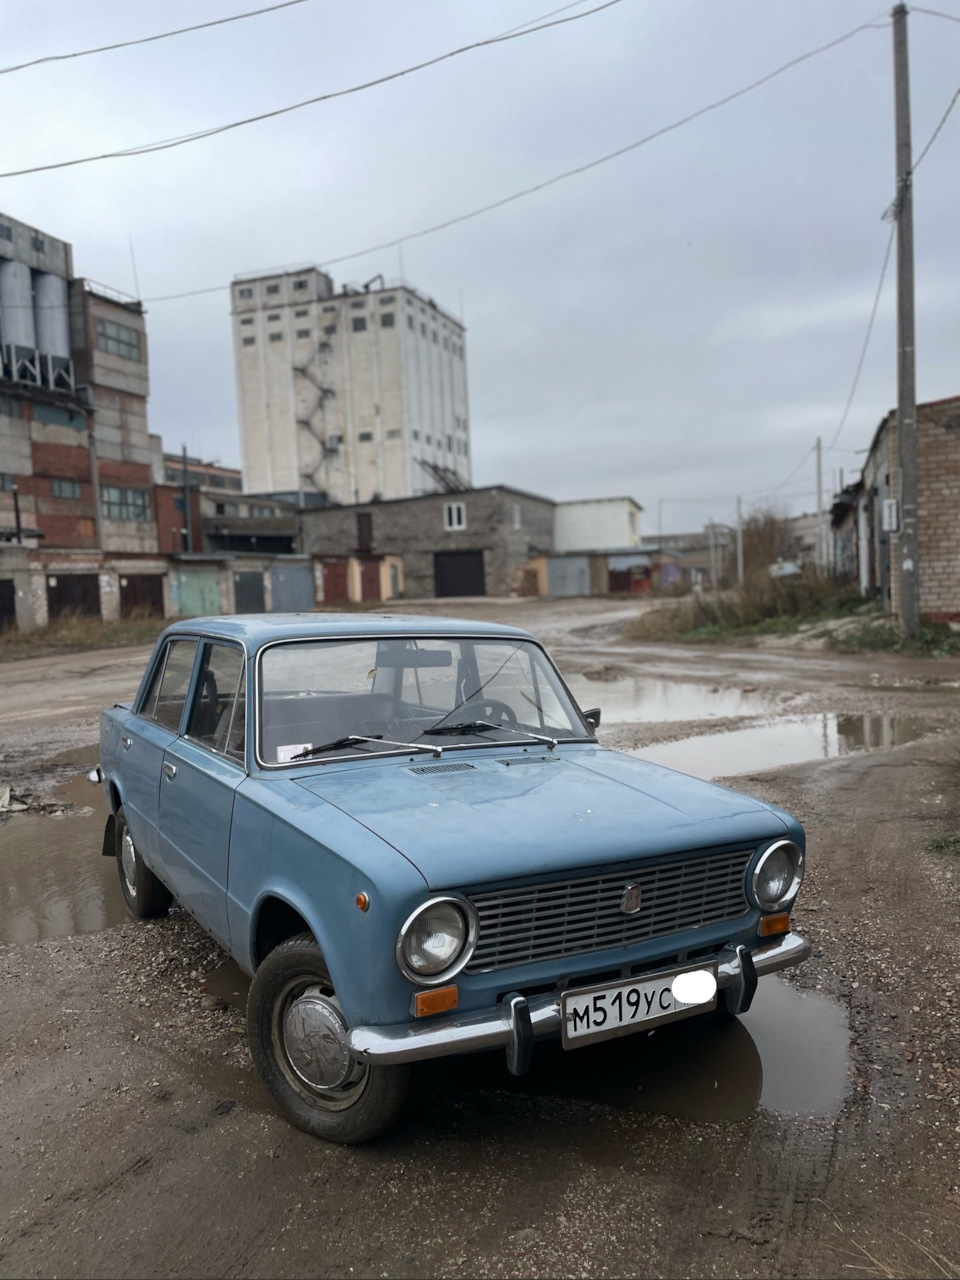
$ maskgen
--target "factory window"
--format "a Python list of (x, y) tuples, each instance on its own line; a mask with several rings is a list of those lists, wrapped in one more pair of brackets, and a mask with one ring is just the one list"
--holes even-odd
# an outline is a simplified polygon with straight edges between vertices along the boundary
[(300, 318), (305, 317), (309, 315), (309, 311), (308, 307), (303, 309), (297, 309), (294, 314), (296, 318)]
[(239, 477), (227, 477), (226, 482), (226, 487), (230, 489), (239, 491), (242, 490), (242, 479)]
[(238, 290), (238, 297), (242, 299), (250, 299), (253, 295), (253, 289), (250, 287), (243, 287)]
[(421, 322), (420, 328), (422, 336), (426, 336), (427, 330), (425, 324)]
[(381, 327), (394, 327), (395, 319), (393, 312), (381, 313)]
[(31, 238), (31, 244), (34, 251), (42, 253), (44, 252), (44, 241), (42, 237), (35, 234)]
[(408, 314), (407, 319), (408, 328), (414, 329), (415, 325), (414, 324), (414, 320), (412, 316)]
[(447, 442), (447, 448), (448, 452), (453, 452), (453, 436), (449, 434), (446, 436)]
[(280, 293), (280, 288), (279, 284), (271, 284), (266, 286), (266, 293), (269, 295), (274, 295)]
[(238, 513), (237, 504), (228, 502), (217, 502), (215, 505), (215, 514), (223, 516), (236, 516)]
[(0, 223), (0, 239), (8, 241), (12, 241), (12, 229), (9, 225)]
[(250, 504), (248, 507), (248, 515), (252, 518), (271, 518), (274, 514), (274, 509), (270, 506), (264, 505)]
[(81, 484), (74, 480), (54, 478), (52, 481), (52, 493), (54, 497), (70, 499), (80, 499), (82, 495)]
[(520, 503), (514, 503), (512, 506), (513, 526), (514, 530), (520, 530), (522, 526), (522, 515)]
[(147, 522), (151, 517), (149, 492), (141, 490), (109, 485), (102, 488), (101, 493), (102, 512), (105, 519)]
[(365, 431), (358, 434), (358, 440), (361, 442), (372, 442), (373, 438), (373, 433), (369, 431)]
[(360, 332), (366, 330), (366, 318), (361, 316), (352, 317), (352, 328), (354, 332)]
[(282, 340), (283, 334), (279, 332), (274, 332), (269, 334), (269, 342), (278, 342)]
[(437, 331), (433, 329), (432, 334), (432, 339), (435, 345), (438, 341)]
[(324, 327), (324, 334), (328, 336), (336, 334), (336, 324), (331, 324)]
[(385, 295), (380, 297), (380, 305), (390, 305), (394, 303), (395, 299), (394, 295)]
[(359, 299), (361, 300), (355, 300), (351, 302), (351, 307), (355, 309), (361, 309), (365, 307), (365, 300)]
[(331, 448), (339, 448), (343, 442), (343, 437), (339, 434), (331, 434), (328, 438), (327, 444)]
[(386, 432), (386, 439), (400, 439), (402, 436), (402, 429), (391, 429)]
[(249, 326), (253, 324), (253, 317), (246, 317), (241, 319), (241, 325), (245, 326)]
[(306, 329), (299, 329), (295, 332), (298, 339), (309, 339), (312, 331), (308, 328)]
[(444, 527), (446, 531), (459, 531), (466, 528), (465, 504), (461, 502), (451, 502), (444, 504)]
[(412, 439), (419, 442), (420, 434), (418, 430), (414, 429), (411, 433)]
[(308, 285), (308, 281), (304, 279), (293, 281), (293, 286), (294, 290), (301, 290), (306, 289)]
[(244, 346), (253, 346), (255, 343), (255, 338), (251, 336), (252, 337), (244, 337), (242, 341)]
[(323, 308), (324, 313), (332, 313), (337, 311), (337, 305), (324, 305)]
[(424, 438), (425, 444), (429, 445), (432, 444), (432, 437), (429, 433)]
[(443, 348), (445, 351), (449, 349), (448, 338), (445, 336), (443, 339)]
[(267, 321), (280, 321), (281, 317), (280, 313), (271, 313), (267, 315)]
[(12, 475), (5, 473), (0, 473), (0, 491), (12, 491), (15, 483), (14, 478)]
[(141, 357), (140, 342), (140, 334), (133, 328), (98, 317), (96, 322), (97, 346), (102, 351), (129, 359), (139, 361)]

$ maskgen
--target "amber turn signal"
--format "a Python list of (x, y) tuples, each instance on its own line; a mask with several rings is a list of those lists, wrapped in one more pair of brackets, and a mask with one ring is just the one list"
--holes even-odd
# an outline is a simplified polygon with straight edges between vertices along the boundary
[(458, 1005), (458, 988), (455, 984), (433, 990), (418, 992), (415, 997), (414, 1007), (415, 1017), (421, 1017), (456, 1009)]
[(367, 911), (370, 903), (369, 896), (364, 892), (359, 892), (356, 897), (355, 902), (357, 909), (363, 912)]
[(759, 924), (759, 936), (771, 936), (786, 933), (789, 929), (790, 920), (789, 913), (781, 913), (762, 917)]

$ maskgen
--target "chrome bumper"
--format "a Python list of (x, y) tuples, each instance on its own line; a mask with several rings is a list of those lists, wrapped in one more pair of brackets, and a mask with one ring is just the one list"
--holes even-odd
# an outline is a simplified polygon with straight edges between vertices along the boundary
[[(378, 1064), (395, 1064), (498, 1048), (506, 1048), (510, 1070), (521, 1075), (528, 1065), (533, 1039), (561, 1032), (560, 991), (540, 994), (527, 999), (519, 995), (507, 996), (499, 1005), (472, 1013), (397, 1025), (354, 1028), (347, 1037), (350, 1051), (357, 1060)], [(730, 1013), (745, 1012), (752, 998), (757, 978), (802, 963), (811, 953), (811, 945), (798, 934), (790, 933), (752, 950), (744, 947), (727, 947), (717, 956), (718, 984)], [(655, 971), (641, 977), (656, 977)]]

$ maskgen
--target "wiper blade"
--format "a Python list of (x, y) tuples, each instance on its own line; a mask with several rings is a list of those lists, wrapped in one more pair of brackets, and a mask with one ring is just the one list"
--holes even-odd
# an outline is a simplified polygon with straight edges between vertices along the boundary
[(477, 734), (492, 730), (501, 730), (508, 733), (516, 734), (529, 740), (547, 743), (552, 750), (557, 746), (558, 740), (526, 730), (504, 725), (497, 725), (482, 721), (472, 721), (459, 724), (446, 725), (425, 730), (422, 736), (445, 736), (463, 733)]
[(441, 756), (443, 748), (438, 746), (429, 746), (417, 743), (400, 742), (386, 739), (380, 735), (364, 735), (350, 734), (337, 739), (329, 743), (309, 748), (292, 757), (290, 762), (302, 760), (351, 745), (364, 742), (376, 743), (386, 746), (400, 747), (419, 752), (427, 752), (437, 757)]

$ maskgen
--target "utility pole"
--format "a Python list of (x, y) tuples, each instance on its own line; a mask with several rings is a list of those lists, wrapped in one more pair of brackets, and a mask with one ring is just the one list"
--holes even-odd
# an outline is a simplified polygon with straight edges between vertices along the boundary
[(738, 496), (736, 501), (737, 517), (736, 542), (737, 570), (737, 575), (738, 583), (742, 584), (744, 580), (743, 528), (742, 507), (742, 499)]
[(663, 499), (659, 497), (657, 507), (657, 541), (658, 549), (662, 551), (662, 523)]
[(182, 450), (183, 496), (185, 516), (184, 521), (184, 552), (192, 551), (193, 536), (192, 527), (191, 497), (189, 483), (187, 448), (183, 443)]
[(823, 527), (822, 456), (822, 438), (817, 436), (815, 448), (816, 458), (817, 496), (816, 554), (816, 561), (818, 573), (823, 574), (825, 567)]
[(917, 439), (914, 272), (912, 188), (912, 160), (907, 27), (907, 6), (901, 3), (892, 9), (894, 62), (896, 144), (897, 290), (898, 364), (898, 422), (900, 529), (898, 539), (899, 563), (899, 615), (906, 635), (917, 636), (920, 623), (918, 565), (917, 510)]

